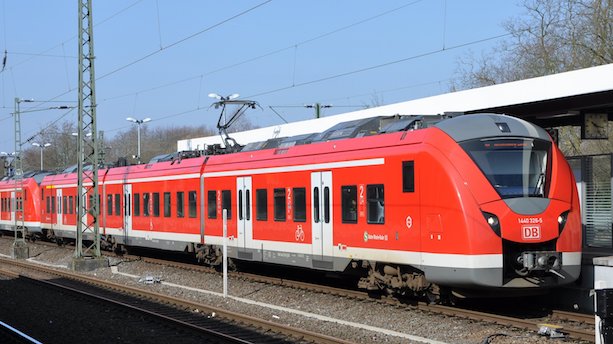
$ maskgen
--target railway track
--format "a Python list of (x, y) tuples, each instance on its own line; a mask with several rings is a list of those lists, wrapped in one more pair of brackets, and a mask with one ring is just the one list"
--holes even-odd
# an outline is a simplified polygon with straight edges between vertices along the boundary
[[(256, 282), (298, 289), (350, 298), (362, 301), (384, 303), (394, 307), (410, 310), (419, 310), (432, 313), (469, 319), (475, 321), (497, 324), (534, 332), (538, 330), (540, 323), (564, 322), (563, 331), (570, 338), (594, 342), (594, 317), (576, 313), (553, 310), (547, 319), (526, 319), (441, 305), (435, 305), (419, 302), (409, 304), (403, 303), (396, 299), (383, 297), (379, 299), (374, 298), (366, 292), (321, 285), (274, 277), (265, 276), (241, 272), (231, 272), (230, 276)], [(129, 255), (125, 255), (120, 258), (127, 260), (140, 260), (147, 263), (178, 268), (200, 273), (219, 274), (214, 269), (193, 264), (147, 257)]]
[[(270, 277), (241, 272), (231, 272), (231, 276), (257, 282), (307, 290), (309, 291), (323, 293), (356, 299), (364, 301), (379, 302), (385, 303), (395, 307), (403, 307), (409, 310), (420, 309), (418, 310), (449, 316), (453, 316), (472, 320), (497, 324), (530, 331), (537, 331), (541, 324), (550, 322), (543, 319), (525, 319), (447, 306), (418, 302), (408, 305), (394, 298), (387, 298), (375, 299), (366, 292), (339, 288), (274, 277)], [(568, 323), (578, 323), (584, 327), (590, 327), (590, 329), (562, 326), (562, 332), (571, 338), (594, 343), (594, 316), (556, 310), (553, 310), (550, 318)], [(190, 264), (145, 257), (139, 257), (145, 263), (157, 264), (206, 273), (217, 273), (214, 269)]]
[[(47, 267), (0, 257), (0, 264), (4, 266), (16, 266), (23, 270), (32, 271), (36, 273), (17, 273), (4, 269), (0, 269), (0, 273), (14, 278), (18, 277), (35, 280), (46, 285), (78, 293), (149, 315), (158, 317), (165, 321), (186, 327), (193, 331), (200, 331), (210, 336), (215, 336), (229, 343), (299, 342), (308, 343), (345, 344), (349, 342), (322, 334), (299, 329), (206, 305), (157, 293), (98, 279), (67, 271), (60, 271)], [(50, 279), (40, 274), (55, 277)], [(214, 322), (211, 316), (205, 316), (214, 314)]]

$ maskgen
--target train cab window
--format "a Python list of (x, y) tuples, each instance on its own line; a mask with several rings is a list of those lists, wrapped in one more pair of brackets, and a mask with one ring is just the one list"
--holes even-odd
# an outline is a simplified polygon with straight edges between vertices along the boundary
[(415, 190), (414, 177), (414, 161), (403, 161), (402, 164), (402, 170), (403, 192), (414, 192)]
[(285, 188), (275, 188), (274, 191), (274, 221), (286, 221), (286, 192)]
[(121, 194), (115, 194), (114, 198), (115, 215), (118, 216), (122, 215), (121, 214)]
[(341, 186), (341, 197), (342, 219), (342, 223), (357, 223), (357, 186), (353, 185), (349, 186)]
[(112, 211), (113, 207), (112, 208), (113, 197), (110, 193), (108, 196), (107, 194), (107, 201), (106, 205), (107, 215), (112, 215)]
[(176, 195), (176, 207), (177, 217), (179, 218), (183, 218), (184, 216), (184, 192), (177, 192)]
[(207, 207), (208, 218), (211, 219), (216, 219), (217, 217), (217, 203), (216, 192), (215, 190), (211, 190), (207, 192), (207, 201), (208, 209)]
[(222, 210), (227, 208), (227, 218), (228, 220), (232, 218), (232, 210), (231, 195), (231, 191), (229, 190), (223, 190), (222, 193)]
[(153, 216), (155, 217), (159, 217), (160, 215), (160, 194), (158, 193), (152, 193), (153, 201)]
[(138, 193), (134, 193), (133, 198), (134, 207), (133, 212), (134, 216), (140, 216), (140, 199), (141, 201), (140, 194)]
[(267, 219), (267, 189), (257, 189), (256, 192), (256, 220), (262, 221), (266, 221)]
[(188, 216), (191, 218), (196, 218), (197, 216), (197, 195), (196, 191), (189, 191), (188, 194), (188, 212), (189, 210)]
[(170, 217), (171, 215), (171, 196), (170, 192), (164, 192), (163, 196), (164, 212), (164, 217)]
[(384, 187), (381, 183), (376, 185), (367, 185), (367, 218), (369, 224), (384, 224)]
[(295, 222), (306, 222), (306, 188), (293, 188), (293, 218)]
[(150, 211), (149, 213), (150, 205), (150, 194), (148, 193), (143, 193), (143, 216), (147, 217), (150, 216)]

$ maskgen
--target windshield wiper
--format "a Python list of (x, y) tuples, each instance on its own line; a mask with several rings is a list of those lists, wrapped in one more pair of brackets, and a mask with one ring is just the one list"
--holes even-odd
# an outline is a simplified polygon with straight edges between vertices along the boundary
[(544, 173), (540, 173), (533, 192), (531, 195), (532, 196), (544, 196), (543, 192), (541, 191), (540, 190), (545, 180), (545, 175)]

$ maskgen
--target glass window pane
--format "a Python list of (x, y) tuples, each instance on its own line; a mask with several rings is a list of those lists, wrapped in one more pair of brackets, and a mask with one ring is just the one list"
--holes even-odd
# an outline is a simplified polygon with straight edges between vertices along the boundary
[(134, 193), (134, 211), (133, 209), (134, 216), (140, 216), (140, 194), (138, 193)]
[(381, 183), (377, 185), (367, 185), (367, 218), (369, 224), (384, 224), (384, 217), (385, 213), (384, 204), (384, 187)]
[(342, 219), (342, 223), (357, 223), (357, 185), (352, 185), (350, 186), (341, 186), (341, 197)]
[(170, 192), (166, 192), (163, 194), (164, 198), (163, 200), (164, 204), (164, 217), (170, 217), (171, 215), (171, 194)]
[(228, 220), (232, 218), (232, 209), (231, 198), (231, 194), (230, 190), (223, 190), (222, 193), (222, 210), (225, 209), (227, 210), (227, 218)]
[(294, 188), (293, 191), (294, 198), (293, 199), (294, 217), (294, 221), (298, 222), (302, 222), (306, 221), (306, 188)]
[(285, 188), (275, 188), (274, 191), (274, 221), (286, 221), (286, 192)]
[(184, 217), (184, 192), (177, 192), (176, 195), (176, 205), (177, 217), (181, 218)]
[(191, 218), (196, 218), (197, 216), (197, 195), (196, 191), (189, 191), (188, 194), (188, 206), (189, 210), (188, 216)]
[(211, 219), (216, 219), (217, 217), (217, 202), (216, 191), (212, 190), (207, 192), (207, 202), (208, 206), (207, 208), (208, 218)]
[(256, 220), (265, 221), (267, 220), (267, 190), (265, 189), (257, 189), (256, 192)]
[(119, 216), (120, 214), (121, 216), (121, 195), (119, 194), (115, 194), (115, 215)]
[(160, 215), (160, 194), (158, 193), (153, 193), (153, 216), (155, 217), (159, 217)]

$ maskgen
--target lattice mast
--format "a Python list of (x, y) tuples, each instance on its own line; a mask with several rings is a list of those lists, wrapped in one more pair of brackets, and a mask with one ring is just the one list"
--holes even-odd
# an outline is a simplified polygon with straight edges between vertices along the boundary
[[(93, 23), (92, 14), (92, 0), (78, 0), (79, 13), (79, 22), (78, 39), (79, 43), (78, 104), (78, 174), (77, 221), (75, 258), (100, 257), (99, 208), (98, 175), (98, 154), (96, 120), (94, 57)], [(84, 239), (91, 240), (91, 244), (86, 244)]]

